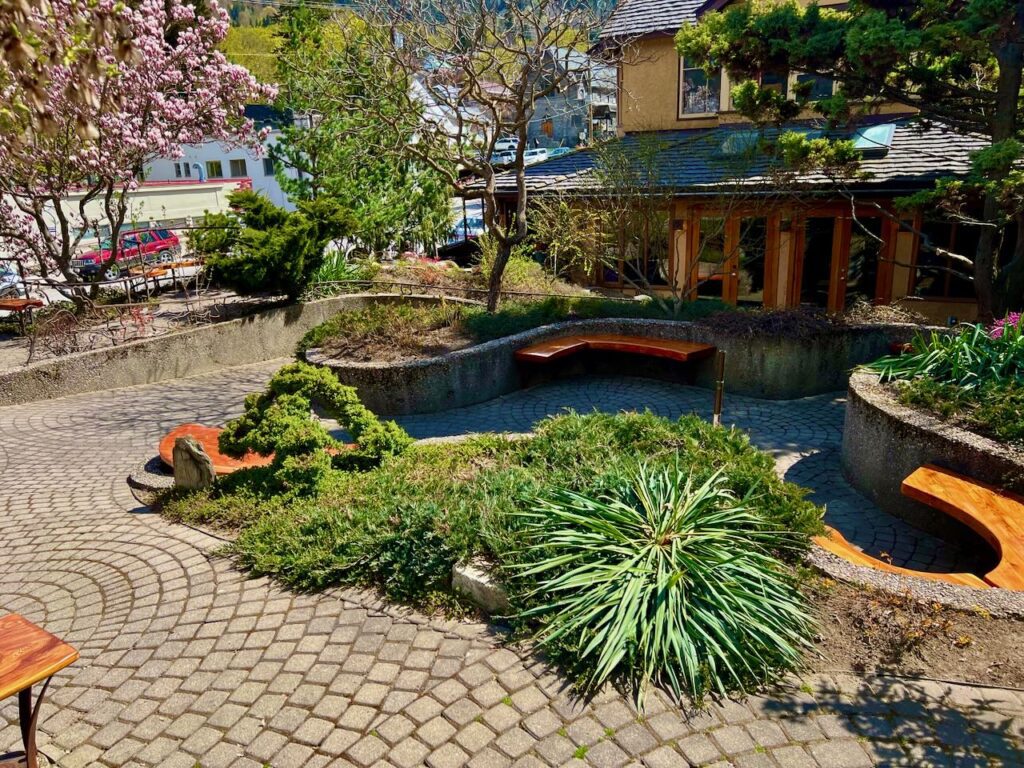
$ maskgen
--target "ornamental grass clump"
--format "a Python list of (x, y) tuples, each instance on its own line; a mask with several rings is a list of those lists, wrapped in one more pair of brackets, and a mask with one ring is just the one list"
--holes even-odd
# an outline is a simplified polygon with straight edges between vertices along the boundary
[(535, 583), (528, 595), (536, 604), (520, 616), (541, 623), (536, 635), (541, 645), (576, 668), (583, 693), (595, 693), (607, 680), (627, 683), (641, 702), (651, 683), (697, 700), (710, 691), (725, 693), (767, 683), (797, 666), (812, 633), (812, 623), (790, 570), (772, 553), (789, 548), (791, 535), (772, 526), (751, 510), (750, 498), (740, 498), (726, 487), (727, 477), (721, 470), (699, 483), (678, 467), (650, 470), (642, 465), (627, 486), (595, 498), (564, 490), (538, 500), (533, 509), (520, 513), (529, 543), (516, 580)]

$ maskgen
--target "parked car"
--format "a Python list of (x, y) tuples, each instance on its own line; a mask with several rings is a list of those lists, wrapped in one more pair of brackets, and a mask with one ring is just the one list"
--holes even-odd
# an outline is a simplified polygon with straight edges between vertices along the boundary
[(515, 163), (516, 157), (516, 153), (514, 152), (505, 152), (497, 153), (492, 156), (492, 165), (498, 166), (501, 165), (511, 165)]
[(526, 165), (530, 165), (542, 162), (549, 159), (549, 150), (545, 148), (534, 148), (526, 151), (524, 155), (524, 161)]
[(556, 147), (548, 150), (548, 159), (551, 159), (569, 154), (572, 150), (567, 147)]
[(494, 153), (512, 153), (514, 154), (519, 145), (519, 139), (512, 137), (500, 138), (495, 144), (494, 149)]
[(467, 216), (458, 220), (454, 225), (447, 241), (449, 245), (465, 241), (472, 241), (477, 239), (484, 234), (485, 230), (484, 219), (479, 216)]
[[(116, 262), (107, 269), (107, 277), (116, 278), (133, 266), (150, 263), (171, 261), (181, 255), (181, 244), (177, 235), (167, 229), (131, 230), (120, 235), (120, 246)], [(102, 267), (111, 257), (111, 239), (104, 239), (100, 245), (100, 249), (87, 252), (72, 260), (71, 265), (79, 274), (86, 276), (98, 273)]]

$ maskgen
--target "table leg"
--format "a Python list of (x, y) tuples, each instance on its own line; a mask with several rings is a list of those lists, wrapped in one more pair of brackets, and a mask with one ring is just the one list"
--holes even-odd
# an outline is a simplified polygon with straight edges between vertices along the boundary
[(25, 762), (26, 768), (38, 768), (38, 756), (36, 742), (37, 724), (44, 696), (50, 682), (49, 677), (43, 684), (33, 707), (31, 686), (18, 693), (19, 709), (19, 722), (25, 754)]

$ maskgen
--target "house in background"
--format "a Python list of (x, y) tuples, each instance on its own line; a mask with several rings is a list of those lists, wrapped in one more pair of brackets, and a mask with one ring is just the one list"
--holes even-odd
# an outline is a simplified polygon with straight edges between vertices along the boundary
[[(217, 141), (210, 140), (198, 145), (186, 145), (180, 158), (158, 158), (147, 167), (145, 177), (148, 182), (166, 181), (177, 182), (216, 182), (247, 179), (252, 189), (262, 194), (275, 204), (291, 210), (295, 207), (289, 202), (275, 175), (275, 167), (266, 148), (260, 157), (248, 148), (225, 145)], [(268, 148), (276, 142), (283, 126), (298, 118), (263, 105), (247, 105), (244, 115), (254, 121), (256, 129), (269, 128), (269, 133), (263, 145)], [(287, 173), (293, 176), (296, 171), (289, 169)]]
[(617, 95), (617, 76), (615, 68), (583, 52), (566, 48), (550, 49), (547, 58), (549, 68), (540, 77), (541, 81), (555, 73), (562, 75), (566, 69), (586, 74), (567, 79), (557, 91), (536, 101), (534, 115), (527, 128), (527, 140), (531, 147), (574, 147), (614, 135), (617, 123), (616, 103)]
[[(950, 258), (922, 245), (922, 235), (937, 248), (971, 254), (977, 228), (954, 225), (920, 211), (899, 210), (894, 199), (932, 186), (936, 177), (967, 172), (970, 152), (983, 144), (981, 139), (918, 124), (911, 109), (895, 104), (873, 104), (873, 118), (846, 136), (855, 142), (869, 177), (840, 187), (822, 175), (793, 176), (783, 189), (770, 157), (751, 151), (766, 136), (731, 110), (729, 76), (723, 71), (710, 74), (682, 59), (675, 50), (673, 35), (679, 28), (722, 6), (713, 0), (623, 0), (602, 32), (601, 46), (620, 47), (624, 54), (618, 70), (617, 130), (622, 151), (654, 156), (647, 179), (649, 194), (661, 201), (658, 216), (648, 217), (639, 230), (623, 222), (617, 243), (588, 282), (610, 292), (631, 292), (639, 281), (664, 290), (673, 288), (690, 298), (715, 297), (730, 303), (782, 308), (811, 304), (838, 313), (859, 299), (877, 303), (902, 303), (936, 321), (974, 319), (976, 307), (972, 281)], [(529, 167), (526, 174), (530, 195), (574, 195), (584, 204), (598, 205), (607, 191), (597, 182), (598, 152), (584, 150)], [(791, 72), (763, 72), (760, 83), (792, 95), (795, 83), (806, 82), (815, 94), (831, 93), (832, 81)], [(823, 126), (808, 112), (787, 129), (821, 133)], [(516, 193), (513, 177), (501, 177), (499, 191), (511, 203)]]

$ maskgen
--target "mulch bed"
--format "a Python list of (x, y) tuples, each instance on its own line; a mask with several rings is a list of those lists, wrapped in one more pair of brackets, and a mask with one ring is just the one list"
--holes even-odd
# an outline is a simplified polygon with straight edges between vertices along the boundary
[(848, 671), (858, 674), (890, 674), (912, 677), (925, 677), (975, 684), (1024, 688), (1024, 620), (991, 616), (982, 610), (965, 612), (903, 596), (819, 578), (814, 580), (807, 592), (819, 625), (819, 641), (807, 660), (811, 671), (825, 672)]

